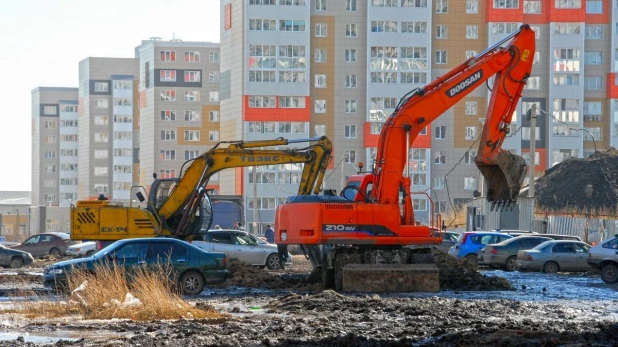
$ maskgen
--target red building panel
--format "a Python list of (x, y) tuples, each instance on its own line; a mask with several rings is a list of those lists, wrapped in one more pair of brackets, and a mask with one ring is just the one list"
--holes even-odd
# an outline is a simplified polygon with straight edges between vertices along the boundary
[(279, 121), (302, 122), (309, 122), (311, 114), (310, 109), (311, 102), (310, 101), (310, 97), (305, 97), (305, 108), (279, 108), (279, 97), (277, 97), (275, 108), (249, 108), (249, 96), (245, 95), (243, 98), (243, 121)]
[(618, 86), (616, 82), (616, 73), (608, 73), (606, 78), (607, 82), (607, 98), (612, 99), (614, 99), (618, 98)]
[(549, 22), (586, 22), (587, 15), (586, 14), (585, 1), (582, 1), (582, 7), (578, 9), (571, 9), (555, 8), (555, 1), (544, 1), (543, 4), (549, 7)]
[(147, 106), (147, 101), (146, 90), (144, 90), (139, 92), (139, 101), (140, 109), (146, 108)]
[[(539, 165), (535, 165), (535, 172), (543, 172), (547, 170), (547, 150), (543, 148), (537, 148), (536, 151), (539, 155)], [(522, 153), (529, 153), (529, 149), (523, 148), (522, 149)]]
[(524, 22), (523, 7), (523, 1), (520, 1), (520, 6), (516, 9), (510, 9), (494, 8), (494, 0), (485, 0), (486, 4), (486, 18), (487, 22)]

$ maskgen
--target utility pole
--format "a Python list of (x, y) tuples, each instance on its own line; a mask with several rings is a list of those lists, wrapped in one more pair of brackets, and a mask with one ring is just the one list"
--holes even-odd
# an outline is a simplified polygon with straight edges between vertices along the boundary
[(344, 173), (344, 169), (346, 156), (345, 153), (342, 157), (341, 168), (341, 179), (340, 192), (345, 186)]
[(536, 125), (537, 121), (536, 108), (536, 104), (533, 104), (530, 111), (530, 137), (529, 172), (529, 186), (528, 195), (530, 198), (534, 198), (535, 170), (535, 166), (536, 152), (535, 154), (536, 146)]
[(251, 232), (253, 234), (257, 234), (256, 230), (257, 230), (258, 213), (257, 206), (258, 202), (257, 197), (257, 167), (253, 165), (253, 196), (254, 200), (253, 213), (253, 228)]

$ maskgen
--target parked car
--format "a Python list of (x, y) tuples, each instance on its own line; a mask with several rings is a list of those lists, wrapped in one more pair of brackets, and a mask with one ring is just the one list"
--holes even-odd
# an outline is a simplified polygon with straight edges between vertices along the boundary
[(46, 286), (55, 287), (66, 285), (68, 276), (76, 269), (82, 269), (86, 271), (94, 271), (97, 266), (107, 266), (113, 263), (123, 266), (129, 273), (139, 266), (153, 266), (159, 264), (163, 261), (171, 263), (173, 270), (171, 274), (173, 282), (179, 285), (184, 294), (195, 295), (201, 293), (205, 285), (223, 282), (229, 274), (226, 269), (227, 257), (221, 253), (207, 252), (184, 241), (170, 238), (135, 238), (117, 241), (88, 258), (82, 258), (58, 262), (44, 269), (44, 281)]
[(546, 273), (555, 273), (559, 271), (587, 271), (591, 269), (587, 262), (588, 258), (588, 254), (591, 246), (581, 241), (567, 240), (551, 240), (540, 244), (532, 249), (519, 251), (517, 255), (517, 264), (518, 270), (529, 270), (542, 271)]
[(75, 257), (84, 257), (84, 256), (88, 257), (92, 255), (97, 252), (97, 241), (86, 241), (69, 246), (66, 252), (67, 255)]
[(70, 241), (70, 235), (66, 233), (56, 232), (47, 232), (31, 236), (22, 243), (10, 248), (21, 250), (29, 253), (35, 258), (47, 255), (58, 257), (65, 255), (69, 246), (78, 243), (78, 241)]
[(610, 284), (618, 282), (618, 234), (615, 238), (614, 238), (598, 244), (591, 248), (589, 252), (587, 262), (592, 268), (599, 269), (601, 272), (601, 277), (604, 282)]
[(528, 230), (516, 229), (494, 229), (493, 232), (504, 233), (515, 236), (537, 234), (536, 232)]
[(34, 259), (30, 253), (15, 249), (8, 248), (1, 244), (0, 245), (0, 266), (14, 268), (20, 268), (24, 266), (33, 263)]
[(508, 239), (513, 238), (513, 236), (508, 234), (488, 231), (471, 231), (462, 233), (455, 244), (449, 250), (448, 254), (453, 257), (470, 263), (475, 266), (479, 264), (477, 259), (479, 251), (488, 244), (493, 244), (501, 242)]
[(582, 241), (580, 237), (576, 236), (568, 235), (546, 234), (537, 234), (534, 236), (541, 236), (550, 238), (556, 240), (567, 240)]
[(487, 244), (478, 255), (478, 264), (499, 267), (507, 271), (512, 271), (517, 270), (517, 264), (516, 262), (518, 251), (531, 249), (540, 244), (551, 239), (546, 237), (532, 236), (526, 236), (522, 235), (514, 238), (508, 239), (496, 244)]
[[(224, 253), (230, 258), (236, 258), (249, 264), (262, 268), (266, 267), (271, 270), (280, 269), (277, 245), (268, 243), (259, 239), (255, 236), (243, 231), (227, 229), (214, 229), (201, 232), (201, 237), (193, 240), (192, 244), (208, 251), (220, 252)], [(291, 265), (292, 256), (288, 253), (286, 265)]]

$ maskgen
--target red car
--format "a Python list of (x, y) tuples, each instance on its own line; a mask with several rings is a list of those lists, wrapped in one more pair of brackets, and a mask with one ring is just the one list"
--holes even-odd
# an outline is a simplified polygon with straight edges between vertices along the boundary
[(66, 255), (67, 248), (71, 245), (78, 243), (77, 241), (70, 241), (70, 235), (66, 233), (56, 232), (47, 232), (31, 236), (22, 243), (10, 248), (21, 250), (30, 253), (34, 258), (49, 255), (58, 257)]

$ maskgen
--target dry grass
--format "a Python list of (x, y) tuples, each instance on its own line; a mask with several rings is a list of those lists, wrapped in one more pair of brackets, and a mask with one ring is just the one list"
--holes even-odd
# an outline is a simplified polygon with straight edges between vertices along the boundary
[[(219, 318), (220, 314), (213, 310), (198, 308), (182, 299), (168, 279), (169, 270), (162, 266), (152, 269), (141, 267), (134, 274), (130, 274), (130, 282), (122, 266), (98, 266), (93, 273), (82, 271), (75, 271), (69, 278), (67, 290), (71, 293), (65, 301), (41, 300), (46, 298), (37, 298), (33, 301), (16, 303), (16, 308), (5, 312), (23, 314), (29, 318), (53, 318), (74, 315), (79, 315), (86, 319), (110, 319), (114, 318), (138, 320), (177, 319), (183, 318), (188, 319)], [(140, 301), (130, 300), (131, 295)], [(21, 297), (28, 293), (20, 293)]]
[(442, 214), (442, 219), (446, 225), (447, 229), (460, 227), (461, 226), (466, 227), (466, 211), (465, 207), (458, 208), (454, 205), (455, 209), (453, 210), (448, 210), (446, 213)]

